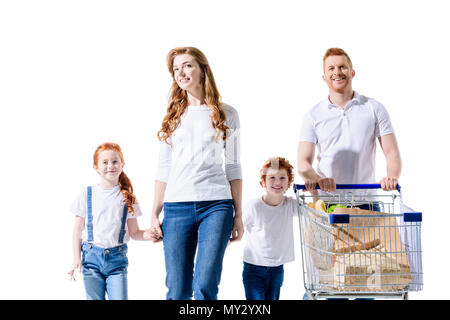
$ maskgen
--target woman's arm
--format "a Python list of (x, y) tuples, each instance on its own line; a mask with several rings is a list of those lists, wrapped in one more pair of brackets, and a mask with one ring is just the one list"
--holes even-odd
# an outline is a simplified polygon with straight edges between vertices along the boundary
[(153, 242), (158, 242), (162, 240), (163, 236), (161, 227), (161, 223), (159, 219), (159, 216), (163, 208), (164, 196), (167, 184), (166, 182), (155, 180), (154, 193), (154, 197), (150, 229), (146, 231)]
[(242, 238), (244, 231), (242, 220), (242, 170), (240, 160), (240, 122), (238, 112), (233, 108), (229, 108), (230, 113), (227, 116), (227, 122), (229, 126), (229, 134), (225, 143), (225, 172), (228, 182), (229, 180), (235, 213), (233, 227), (230, 239), (231, 242), (238, 241)]
[[(170, 173), (172, 164), (172, 149), (171, 145), (161, 140), (160, 145), (160, 149), (159, 153), (158, 166), (155, 179), (154, 190), (154, 196), (152, 213), (150, 227), (149, 229), (145, 231), (145, 237), (149, 237), (153, 242), (157, 242), (161, 241), (163, 236), (161, 228), (161, 223), (159, 220), (159, 216), (163, 208), (163, 204), (165, 192), (169, 178)], [(171, 143), (171, 139), (169, 137), (168, 141)]]
[(233, 229), (231, 235), (230, 241), (232, 242), (241, 240), (243, 235), (244, 231), (242, 220), (242, 179), (238, 179), (229, 181), (231, 188), (232, 197), (234, 205), (235, 212)]

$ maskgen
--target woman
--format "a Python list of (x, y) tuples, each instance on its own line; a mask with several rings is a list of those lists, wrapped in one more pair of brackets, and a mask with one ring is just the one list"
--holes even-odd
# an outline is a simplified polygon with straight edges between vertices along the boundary
[[(235, 109), (222, 103), (208, 61), (201, 51), (192, 47), (185, 47), (172, 49), (167, 56), (168, 69), (173, 78), (169, 105), (158, 134), (161, 144), (159, 161), (155, 184), (155, 192), (151, 226), (153, 241), (163, 240), (166, 270), (167, 299), (191, 299), (193, 293), (196, 300), (206, 299), (211, 300), (217, 299), (218, 286), (220, 281), (224, 253), (231, 235), (231, 241), (241, 240), (243, 233), (241, 204), (242, 184), (241, 167), (239, 157), (239, 117)], [(159, 215), (163, 208), (164, 216), (161, 230)], [(222, 168), (225, 159), (225, 172)]]

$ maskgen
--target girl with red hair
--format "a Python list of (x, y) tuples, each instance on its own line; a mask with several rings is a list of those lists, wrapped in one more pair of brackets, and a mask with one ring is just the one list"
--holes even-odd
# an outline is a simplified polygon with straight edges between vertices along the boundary
[(128, 264), (127, 251), (127, 243), (130, 237), (135, 240), (150, 240), (139, 227), (136, 217), (143, 215), (133, 193), (133, 187), (131, 181), (123, 171), (124, 159), (120, 146), (114, 143), (104, 143), (97, 148), (94, 154), (93, 166), (99, 175), (100, 180), (98, 185), (84, 188), (75, 200), (71, 207), (71, 212), (75, 214), (75, 223), (73, 231), (73, 249), (74, 255), (72, 268), (69, 272), (71, 279), (75, 280), (74, 270), (82, 271), (87, 300), (104, 300), (106, 292), (110, 300), (128, 300), (127, 277), (127, 268)]

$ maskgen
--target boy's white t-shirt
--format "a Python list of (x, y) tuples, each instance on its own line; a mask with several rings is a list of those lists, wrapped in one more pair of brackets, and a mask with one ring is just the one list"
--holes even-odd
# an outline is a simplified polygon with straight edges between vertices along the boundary
[[(119, 238), (122, 221), (124, 204), (124, 198), (119, 186), (111, 188), (104, 188), (98, 185), (92, 187), (92, 208), (93, 230), (93, 245), (103, 248), (111, 248), (119, 245)], [(87, 187), (82, 190), (73, 203), (70, 209), (72, 213), (85, 219), (85, 226), (82, 232), (82, 240), (87, 242), (88, 237), (87, 232)], [(133, 204), (134, 214), (128, 210), (127, 219), (131, 218), (135, 218), (142, 215), (140, 208), (138, 204)], [(129, 236), (127, 224), (125, 224), (126, 233), (122, 242), (126, 244), (129, 240)]]
[(261, 197), (250, 201), (245, 207), (243, 211), (243, 222), (245, 229), (246, 244), (244, 250), (244, 262), (256, 265), (274, 267), (295, 260), (294, 246), (293, 225), (293, 217), (297, 215), (297, 204), (294, 198), (285, 196), (280, 204), (276, 206), (272, 206), (265, 203)]

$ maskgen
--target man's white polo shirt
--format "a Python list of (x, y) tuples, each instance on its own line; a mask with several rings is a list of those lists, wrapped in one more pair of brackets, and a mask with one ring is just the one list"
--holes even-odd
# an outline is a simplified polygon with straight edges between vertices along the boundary
[(375, 183), (375, 168), (376, 138), (389, 134), (394, 133), (389, 116), (384, 106), (376, 100), (360, 95), (355, 90), (353, 100), (348, 102), (344, 109), (331, 103), (327, 99), (321, 102), (308, 111), (304, 118), (300, 134), (300, 142), (311, 142), (316, 144), (318, 148), (317, 161), (318, 159), (317, 172), (321, 177), (333, 177), (338, 184), (354, 184)]

